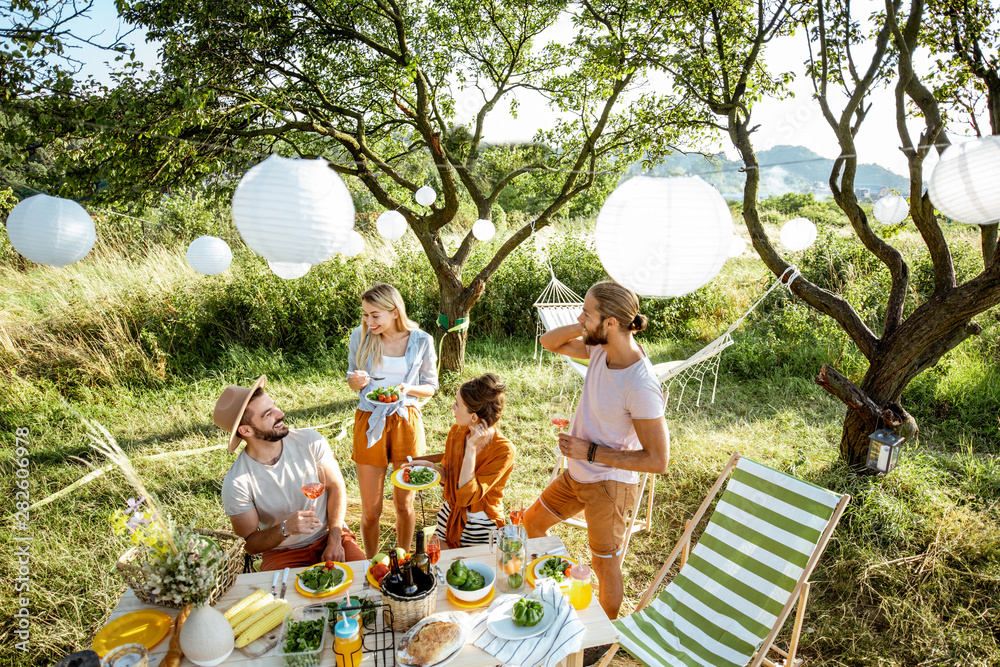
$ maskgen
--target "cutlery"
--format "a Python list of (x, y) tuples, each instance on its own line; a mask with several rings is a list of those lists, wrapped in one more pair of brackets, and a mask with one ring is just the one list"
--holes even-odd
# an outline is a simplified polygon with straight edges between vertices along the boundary
[(276, 592), (276, 589), (280, 573), (281, 572), (275, 571), (274, 576), (272, 582), (271, 591), (271, 595), (274, 596)]
[(280, 599), (285, 599), (287, 581), (290, 570), (290, 568), (286, 567), (283, 572), (282, 583), (280, 593)]

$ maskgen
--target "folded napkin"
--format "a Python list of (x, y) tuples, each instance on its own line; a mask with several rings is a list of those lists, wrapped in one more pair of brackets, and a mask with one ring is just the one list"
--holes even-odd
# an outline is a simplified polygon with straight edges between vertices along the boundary
[(496, 637), (487, 629), (487, 620), (494, 611), (510, 607), (523, 596), (517, 595), (498, 596), (487, 610), (479, 615), (470, 635), (473, 644), (492, 655), (504, 664), (521, 667), (553, 667), (567, 656), (581, 650), (585, 628), (574, 609), (563, 595), (558, 585), (552, 579), (541, 579), (529, 597), (547, 602), (556, 609), (557, 619), (546, 632), (526, 639), (508, 640)]

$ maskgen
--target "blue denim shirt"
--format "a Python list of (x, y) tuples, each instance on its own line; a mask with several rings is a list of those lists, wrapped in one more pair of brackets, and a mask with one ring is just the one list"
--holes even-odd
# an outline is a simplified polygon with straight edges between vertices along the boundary
[[(413, 385), (430, 384), (436, 391), (438, 387), (437, 368), (437, 360), (433, 337), (420, 329), (410, 330), (404, 357), (408, 369), (403, 382)], [(391, 403), (382, 403), (370, 401), (367, 397), (368, 390), (365, 388), (359, 391), (358, 409), (372, 413), (368, 421), (367, 440), (369, 449), (380, 439), (384, 430), (386, 418), (394, 412), (407, 421), (410, 406), (418, 407), (418, 398), (409, 394), (403, 395), (399, 401)], [(359, 370), (356, 361), (356, 355), (361, 343), (361, 325), (352, 331), (349, 344), (348, 357), (348, 373)], [(362, 370), (371, 373), (371, 358)]]

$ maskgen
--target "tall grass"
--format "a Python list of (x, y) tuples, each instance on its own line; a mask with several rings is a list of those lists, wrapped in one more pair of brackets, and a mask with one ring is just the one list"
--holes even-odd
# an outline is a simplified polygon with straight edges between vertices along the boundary
[[(107, 245), (81, 263), (59, 270), (25, 266), (0, 251), (0, 470), (10, 477), (15, 428), (30, 427), (31, 499), (37, 502), (83, 477), (94, 459), (82, 419), (95, 419), (109, 428), (147, 483), (176, 519), (227, 530), (220, 499), (221, 481), (233, 458), (222, 450), (168, 458), (153, 456), (217, 445), (225, 440), (209, 418), (215, 399), (227, 383), (247, 384), (262, 372), (269, 376), (269, 391), (294, 426), (320, 426), (343, 465), (349, 496), (348, 522), (358, 525), (357, 481), (349, 456), (354, 399), (343, 382), (347, 334), (358, 321), (358, 296), (376, 278), (400, 285), (413, 316), (430, 329), (437, 309), (435, 282), (415, 243), (389, 246), (372, 237), (366, 257), (324, 264), (299, 281), (282, 282), (237, 244), (233, 269), (219, 277), (198, 277), (184, 263), (182, 245)], [(816, 665), (1000, 665), (1000, 436), (1000, 328), (995, 311), (978, 318), (984, 335), (962, 345), (912, 384), (902, 401), (922, 425), (919, 442), (909, 443), (899, 468), (886, 478), (857, 478), (837, 460), (844, 407), (811, 381), (824, 361), (857, 378), (866, 362), (832, 323), (780, 290), (770, 296), (736, 334), (736, 343), (724, 354), (717, 401), (694, 406), (692, 387), (681, 407), (667, 411), (672, 443), (671, 467), (656, 483), (653, 532), (637, 534), (625, 563), (627, 609), (632, 607), (732, 450), (854, 498), (818, 570), (806, 620), (803, 651)], [(581, 293), (603, 274), (579, 220), (550, 239), (546, 256), (526, 244), (504, 265), (475, 309), (464, 378), (492, 370), (508, 380), (511, 398), (501, 426), (518, 448), (517, 470), (508, 493), (530, 501), (543, 489), (553, 462), (544, 406), (555, 393), (577, 394), (581, 380), (549, 355), (532, 359), (534, 323), (531, 304), (548, 279), (547, 256), (559, 278)], [(74, 649), (85, 648), (125, 589), (113, 566), (125, 545), (112, 538), (106, 516), (131, 494), (126, 481), (114, 470), (32, 512), (32, 654), (20, 654), (7, 637), (0, 647), (0, 665), (47, 665)], [(757, 259), (732, 260), (712, 285), (682, 299), (643, 304), (654, 324), (641, 340), (654, 361), (684, 357), (718, 335), (773, 282)], [(846, 292), (874, 327), (886, 278), (833, 220), (825, 224), (823, 242), (796, 259), (810, 281)], [(439, 450), (451, 421), (449, 406), (461, 377), (445, 376), (440, 391), (424, 409), (429, 445)], [(892, 241), (910, 255), (915, 269), (911, 308), (925, 293), (926, 275), (916, 231), (902, 229)], [(950, 231), (961, 271), (975, 271), (974, 236), (959, 227)], [(814, 203), (791, 201), (766, 212), (771, 230)], [(14, 579), (13, 543), (7, 530), (0, 540), (0, 582)], [(10, 628), (16, 604), (9, 585), (0, 588), (0, 626)], [(583, 531), (556, 528), (575, 555), (587, 553)], [(479, 248), (469, 270), (486, 261), (490, 247)], [(386, 547), (394, 531), (388, 513), (382, 526)], [(428, 521), (439, 498), (427, 494)]]

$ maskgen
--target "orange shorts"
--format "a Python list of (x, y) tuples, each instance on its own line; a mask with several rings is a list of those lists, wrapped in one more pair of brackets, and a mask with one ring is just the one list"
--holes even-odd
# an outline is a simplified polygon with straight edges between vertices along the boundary
[(544, 489), (539, 499), (544, 508), (561, 520), (570, 519), (583, 509), (588, 529), (588, 535), (591, 551), (596, 557), (616, 557), (622, 550), (627, 527), (626, 516), (634, 510), (639, 485), (612, 480), (584, 483), (575, 481), (567, 470)]
[[(313, 565), (321, 561), (323, 553), (328, 543), (329, 532), (317, 541), (303, 547), (284, 549), (273, 549), (263, 553), (261, 562), (260, 571), (271, 570), (280, 570), (286, 567), (304, 567)], [(346, 527), (342, 527), (341, 542), (345, 552), (343, 562), (350, 562), (360, 560), (366, 560), (366, 556), (359, 546), (355, 534)]]
[(352, 460), (358, 465), (369, 465), (385, 467), (391, 462), (395, 464), (405, 463), (407, 456), (420, 456), (425, 450), (425, 436), (420, 409), (411, 405), (408, 409), (408, 421), (396, 414), (388, 415), (381, 439), (371, 447), (367, 446), (368, 419), (372, 413), (366, 411), (356, 410), (354, 426)]

